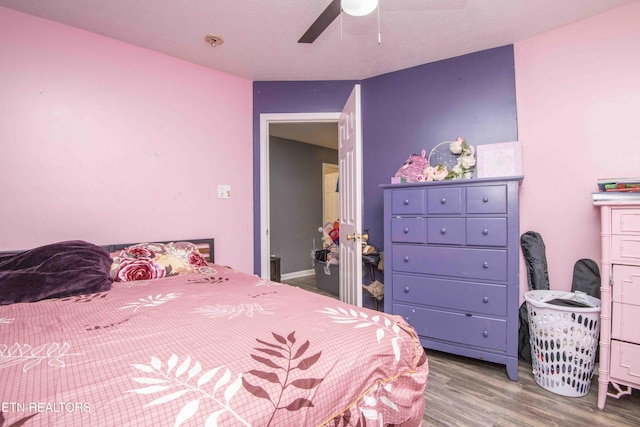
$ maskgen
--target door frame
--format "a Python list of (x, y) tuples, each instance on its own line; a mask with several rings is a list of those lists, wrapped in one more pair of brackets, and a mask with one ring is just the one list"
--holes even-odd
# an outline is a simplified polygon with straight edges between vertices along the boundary
[(324, 122), (337, 123), (342, 112), (320, 112), (318, 113), (264, 113), (260, 114), (260, 267), (260, 276), (265, 279), (270, 279), (270, 198), (269, 191), (270, 181), (269, 158), (269, 125), (272, 123), (295, 123)]

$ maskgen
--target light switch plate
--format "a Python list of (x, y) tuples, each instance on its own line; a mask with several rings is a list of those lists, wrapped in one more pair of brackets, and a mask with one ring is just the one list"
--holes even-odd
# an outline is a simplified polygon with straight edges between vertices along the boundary
[(229, 185), (218, 185), (218, 198), (224, 198), (222, 199), (231, 198), (231, 186)]

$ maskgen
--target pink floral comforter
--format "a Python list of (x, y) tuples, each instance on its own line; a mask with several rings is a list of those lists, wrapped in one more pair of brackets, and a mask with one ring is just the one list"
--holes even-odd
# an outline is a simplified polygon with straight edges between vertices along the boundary
[(22, 425), (29, 426), (158, 426), (169, 425), (234, 426), (420, 426), (424, 409), (423, 394), (427, 379), (427, 359), (414, 330), (400, 318), (346, 304), (287, 285), (267, 281), (214, 264), (211, 274), (189, 274), (154, 280), (114, 284), (109, 292), (0, 307), (0, 426)]

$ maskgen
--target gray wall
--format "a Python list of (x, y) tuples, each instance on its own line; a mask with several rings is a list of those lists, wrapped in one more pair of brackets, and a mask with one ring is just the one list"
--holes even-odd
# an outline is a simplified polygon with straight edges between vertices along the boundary
[(285, 274), (312, 269), (313, 263), (311, 258), (312, 242), (315, 237), (317, 248), (321, 247), (321, 235), (317, 230), (322, 224), (322, 163), (338, 163), (338, 151), (305, 143), (270, 136), (269, 142), (270, 178), (270, 214), (271, 254), (281, 258), (281, 274)]

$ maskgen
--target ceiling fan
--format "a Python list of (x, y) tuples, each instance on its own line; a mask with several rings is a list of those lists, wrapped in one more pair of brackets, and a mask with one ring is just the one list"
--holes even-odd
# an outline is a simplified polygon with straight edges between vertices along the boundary
[[(372, 12), (378, 8), (379, 0), (333, 0), (312, 24), (298, 41), (298, 43), (313, 43), (323, 32), (343, 11), (348, 14), (354, 16), (363, 16)], [(463, 8), (468, 0), (430, 0), (424, 2), (425, 8), (433, 10), (436, 9), (459, 9)]]
[(354, 16), (362, 16), (371, 12), (377, 8), (378, 4), (378, 0), (332, 0), (327, 7), (318, 17), (298, 41), (298, 43), (313, 43), (322, 33), (340, 14), (343, 10), (347, 13)]

